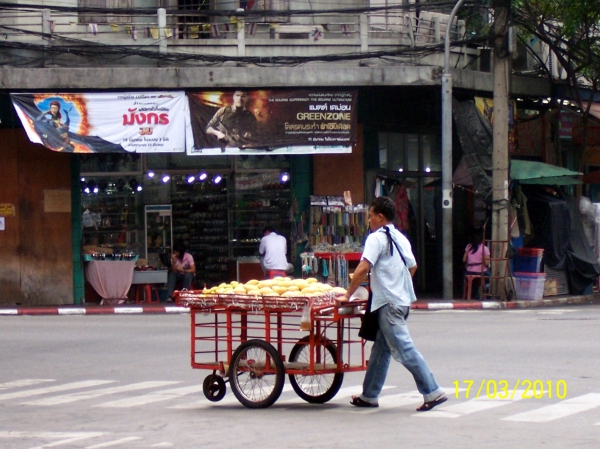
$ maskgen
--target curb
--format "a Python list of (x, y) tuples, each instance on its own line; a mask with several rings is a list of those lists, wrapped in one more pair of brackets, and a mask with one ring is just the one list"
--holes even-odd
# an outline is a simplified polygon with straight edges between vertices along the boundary
[[(75, 306), (71, 305), (61, 306), (26, 306), (0, 307), (0, 316), (13, 316), (28, 315), (32, 316), (47, 315), (104, 315), (108, 314), (123, 315), (148, 314), (184, 314), (189, 313), (190, 308), (174, 305), (140, 304), (142, 305), (127, 304), (123, 305), (97, 305)], [(518, 300), (509, 302), (501, 301), (455, 300), (451, 301), (437, 300), (426, 300), (418, 301), (411, 306), (412, 310), (429, 310), (433, 311), (442, 310), (488, 310), (523, 309), (545, 307), (557, 307), (569, 305), (581, 305), (600, 304), (600, 293), (593, 293), (588, 295), (556, 297), (552, 299), (532, 300)]]
[(164, 306), (154, 305), (131, 305), (105, 306), (96, 305), (92, 306), (40, 306), (34, 307), (20, 306), (9, 308), (0, 308), (0, 316), (35, 315), (102, 315), (109, 314), (122, 315), (145, 314), (174, 314), (189, 313), (189, 308), (175, 305)]
[(480, 301), (476, 300), (439, 301), (426, 301), (414, 303), (411, 308), (419, 310), (476, 309), (521, 309), (545, 307), (553, 307), (569, 305), (581, 305), (600, 304), (600, 293), (594, 293), (586, 295), (557, 297), (552, 299), (530, 300), (518, 300), (509, 302), (501, 301)]

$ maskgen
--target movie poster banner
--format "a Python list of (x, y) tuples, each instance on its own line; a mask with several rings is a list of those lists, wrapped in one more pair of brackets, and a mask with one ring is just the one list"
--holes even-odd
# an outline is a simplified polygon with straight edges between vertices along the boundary
[(188, 155), (239, 154), (279, 154), (349, 153), (356, 140), (357, 104), (357, 91), (302, 90), (229, 90), (231, 91), (188, 92), (191, 123), (192, 138), (188, 138)]
[(93, 93), (65, 93), (11, 94), (13, 104), (31, 141), (43, 145), (52, 150), (73, 153), (92, 153), (125, 152), (147, 153), (184, 152), (186, 147), (185, 137), (186, 133), (185, 128), (189, 120), (188, 103), (184, 91), (176, 92)]

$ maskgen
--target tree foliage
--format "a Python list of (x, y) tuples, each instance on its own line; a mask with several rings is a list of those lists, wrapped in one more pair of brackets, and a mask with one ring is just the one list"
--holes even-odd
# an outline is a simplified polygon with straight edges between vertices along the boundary
[[(579, 109), (582, 128), (582, 153), (579, 159), (579, 170), (583, 172), (589, 129), (589, 114), (593, 100), (590, 95), (582, 95), (584, 91), (595, 93), (600, 85), (600, 0), (513, 0), (512, 7), (513, 21), (524, 35), (537, 38), (549, 48), (564, 71), (565, 79), (553, 79), (554, 82), (564, 84), (569, 99), (575, 101)], [(549, 69), (547, 62), (540, 58), (540, 65), (552, 80), (552, 73)], [(557, 150), (557, 160), (560, 160), (560, 139), (556, 138)], [(555, 98), (559, 105), (560, 110), (561, 99)], [(534, 54), (533, 48), (529, 51)]]
[(567, 80), (572, 87), (588, 86), (595, 90), (600, 81), (600, 1), (596, 0), (513, 0), (512, 7), (513, 20), (524, 34), (535, 37), (548, 46), (565, 72)]

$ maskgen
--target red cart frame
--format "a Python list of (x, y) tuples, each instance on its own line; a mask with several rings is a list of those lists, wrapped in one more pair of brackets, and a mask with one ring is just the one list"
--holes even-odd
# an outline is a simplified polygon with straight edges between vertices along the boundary
[(335, 305), (335, 295), (327, 294), (315, 297), (301, 297), (287, 298), (271, 296), (254, 296), (223, 294), (204, 294), (199, 291), (183, 291), (174, 293), (177, 303), (190, 309), (191, 323), (191, 366), (195, 369), (205, 369), (213, 371), (203, 381), (203, 392), (210, 401), (220, 401), (226, 394), (227, 381), (236, 397), (243, 405), (252, 408), (270, 407), (282, 393), (286, 373), (295, 392), (304, 400), (311, 403), (324, 403), (332, 399), (340, 388), (345, 372), (364, 371), (367, 366), (363, 340), (357, 335), (366, 301), (354, 301), (343, 306)]

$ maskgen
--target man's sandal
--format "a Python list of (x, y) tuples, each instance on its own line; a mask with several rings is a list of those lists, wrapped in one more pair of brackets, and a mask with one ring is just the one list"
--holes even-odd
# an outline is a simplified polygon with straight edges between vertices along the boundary
[(380, 406), (376, 403), (371, 403), (366, 401), (362, 399), (358, 396), (353, 396), (350, 402), (353, 405), (358, 407), (375, 408)]
[(447, 401), (448, 398), (446, 396), (442, 396), (432, 401), (426, 402), (425, 402), (419, 407), (415, 411), (421, 412), (428, 411), (441, 404)]

